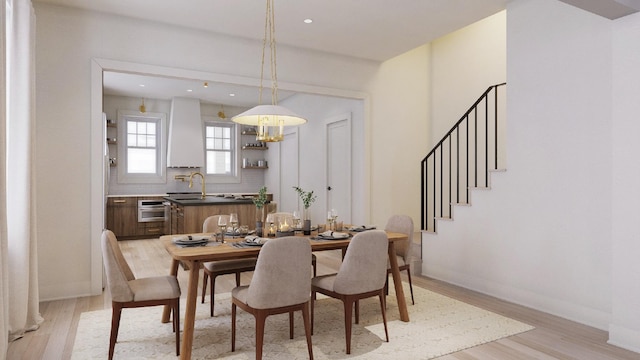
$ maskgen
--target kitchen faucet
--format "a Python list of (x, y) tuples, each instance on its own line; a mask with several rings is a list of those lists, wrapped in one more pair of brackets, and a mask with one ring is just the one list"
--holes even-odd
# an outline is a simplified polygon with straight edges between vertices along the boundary
[(205, 199), (206, 195), (205, 184), (205, 178), (203, 174), (199, 172), (192, 172), (189, 177), (189, 188), (192, 188), (193, 184), (193, 177), (197, 175), (199, 175), (202, 179), (202, 191), (201, 198), (204, 199)]

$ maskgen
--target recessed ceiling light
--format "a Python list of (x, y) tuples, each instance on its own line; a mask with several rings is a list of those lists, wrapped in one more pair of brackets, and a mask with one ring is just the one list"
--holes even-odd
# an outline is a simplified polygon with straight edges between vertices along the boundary
[(145, 87), (145, 85), (143, 84), (139, 84), (140, 87)]
[(230, 93), (229, 95), (230, 97), (234, 97), (235, 95), (235, 93)]
[(191, 92), (194, 90), (191, 89), (187, 89), (187, 92)]
[(304, 20), (304, 23), (309, 24), (313, 22), (313, 20), (309, 18), (308, 18)]

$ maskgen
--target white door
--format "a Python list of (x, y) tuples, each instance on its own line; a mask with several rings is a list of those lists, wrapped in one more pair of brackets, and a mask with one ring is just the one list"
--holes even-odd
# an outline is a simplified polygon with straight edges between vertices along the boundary
[(299, 161), (299, 148), (298, 133), (297, 129), (293, 129), (291, 133), (286, 133), (282, 142), (280, 142), (280, 157), (279, 161), (280, 165), (279, 170), (280, 185), (278, 209), (279, 212), (292, 212), (298, 209), (298, 196), (293, 187), (298, 185)]
[(335, 209), (338, 214), (338, 220), (347, 223), (351, 223), (351, 114), (349, 113), (327, 119), (325, 123), (326, 155), (326, 196), (327, 202), (324, 214), (331, 209)]

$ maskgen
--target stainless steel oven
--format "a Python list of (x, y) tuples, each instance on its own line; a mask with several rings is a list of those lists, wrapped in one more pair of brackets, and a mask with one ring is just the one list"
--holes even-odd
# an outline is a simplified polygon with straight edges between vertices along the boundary
[(138, 222), (147, 222), (166, 221), (166, 215), (165, 206), (162, 200), (138, 200)]

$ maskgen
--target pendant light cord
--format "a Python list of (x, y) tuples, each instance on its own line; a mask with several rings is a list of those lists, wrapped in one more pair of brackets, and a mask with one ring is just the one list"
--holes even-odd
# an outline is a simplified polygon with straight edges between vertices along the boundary
[(264, 74), (265, 57), (267, 42), (269, 43), (270, 53), (270, 62), (271, 84), (272, 105), (277, 105), (278, 101), (277, 90), (278, 89), (277, 80), (276, 51), (275, 26), (275, 15), (274, 11), (273, 0), (266, 0), (266, 9), (265, 24), (263, 44), (262, 52), (259, 99), (259, 104), (262, 104), (262, 97)]

